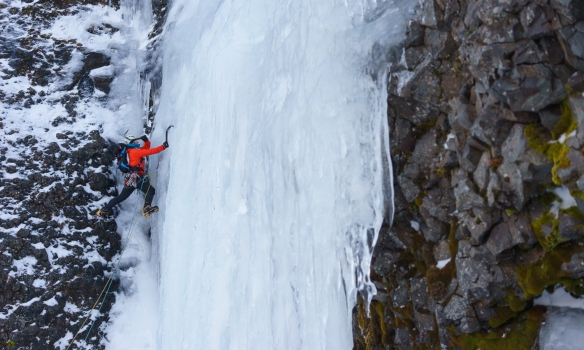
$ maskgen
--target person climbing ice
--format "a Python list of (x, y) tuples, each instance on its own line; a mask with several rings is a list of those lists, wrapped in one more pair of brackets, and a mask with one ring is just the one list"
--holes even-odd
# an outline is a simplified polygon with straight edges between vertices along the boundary
[[(116, 155), (118, 162), (118, 168), (125, 174), (124, 182), (124, 186), (120, 194), (116, 197), (112, 199), (101, 209), (96, 212), (96, 216), (103, 217), (110, 215), (114, 206), (124, 201), (137, 189), (141, 190), (145, 195), (145, 199), (142, 214), (147, 217), (151, 214), (158, 211), (158, 206), (151, 206), (153, 198), (155, 194), (155, 189), (150, 183), (148, 177), (144, 175), (146, 162), (145, 157), (151, 155), (156, 154), (161, 152), (169, 147), (168, 140), (159, 146), (154, 148), (150, 148), (150, 142), (147, 136), (144, 135), (139, 138), (132, 136), (125, 136), (123, 143), (118, 144), (118, 151)], [(144, 142), (143, 146), (136, 142), (140, 140)]]

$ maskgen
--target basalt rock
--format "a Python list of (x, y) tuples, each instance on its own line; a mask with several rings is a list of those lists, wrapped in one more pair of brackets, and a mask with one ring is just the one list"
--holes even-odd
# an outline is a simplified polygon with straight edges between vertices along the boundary
[[(564, 283), (570, 291), (582, 288), (584, 241), (584, 155), (581, 151), (584, 141), (584, 2), (571, 0), (468, 0), (429, 0), (422, 3), (416, 18), (408, 23), (408, 33), (402, 47), (406, 65), (395, 65), (388, 78), (388, 115), (394, 176), (396, 220), (393, 227), (386, 221), (374, 259), (376, 277), (387, 286), (386, 326), (397, 348), (431, 348), (457, 349), (466, 333), (475, 341), (479, 330), (515, 332), (517, 324), (525, 321), (524, 313), (532, 311), (533, 281), (536, 277), (539, 290), (558, 283), (559, 277), (572, 279)], [(555, 193), (572, 194), (571, 207)], [(542, 269), (551, 274), (545, 277), (537, 273)], [(523, 344), (526, 349), (537, 344)]]

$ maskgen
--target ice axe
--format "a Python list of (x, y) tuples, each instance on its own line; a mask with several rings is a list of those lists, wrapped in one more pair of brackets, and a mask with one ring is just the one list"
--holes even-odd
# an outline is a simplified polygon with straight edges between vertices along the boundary
[(175, 126), (171, 124), (166, 130), (166, 137), (165, 141), (168, 142), (168, 133), (171, 128)]

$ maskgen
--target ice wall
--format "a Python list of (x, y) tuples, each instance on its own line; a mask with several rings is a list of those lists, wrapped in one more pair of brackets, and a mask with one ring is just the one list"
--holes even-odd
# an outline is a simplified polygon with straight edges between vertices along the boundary
[(368, 277), (371, 249), (384, 215), (383, 181), (389, 174), (382, 160), (388, 151), (384, 78), (374, 83), (366, 68), (383, 69), (383, 64), (371, 61), (373, 44), (384, 49), (403, 39), (409, 6), (389, 1), (366, 1), (174, 0), (169, 14), (164, 49), (164, 70), (161, 98), (153, 135), (155, 143), (163, 139), (163, 128), (174, 123), (170, 133), (170, 149), (150, 161), (159, 165), (156, 181), (161, 214), (153, 219), (155, 240), (160, 244), (160, 318), (158, 349), (352, 349), (351, 312), (358, 289), (374, 291)]

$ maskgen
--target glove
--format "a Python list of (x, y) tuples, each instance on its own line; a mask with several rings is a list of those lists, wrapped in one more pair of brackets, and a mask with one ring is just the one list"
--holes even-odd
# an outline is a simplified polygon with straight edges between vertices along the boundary
[(148, 141), (148, 137), (145, 135), (144, 135), (140, 137), (141, 140), (145, 142)]
[(163, 145), (165, 149), (169, 148), (169, 144), (166, 140), (163, 144)]

